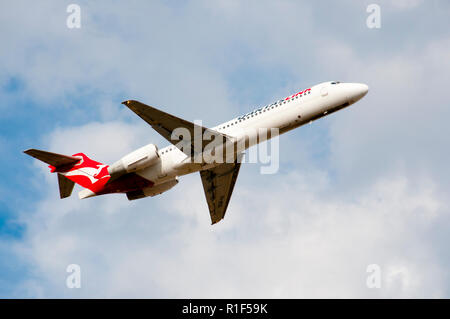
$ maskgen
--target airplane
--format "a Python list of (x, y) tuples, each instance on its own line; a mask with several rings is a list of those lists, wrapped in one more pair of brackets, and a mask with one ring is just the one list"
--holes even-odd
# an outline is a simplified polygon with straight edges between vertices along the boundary
[[(208, 206), (212, 225), (224, 218), (239, 172), (244, 151), (252, 146), (274, 137), (270, 134), (263, 138), (248, 138), (258, 129), (277, 129), (277, 134), (281, 134), (328, 115), (354, 104), (368, 93), (368, 85), (359, 83), (342, 83), (338, 81), (329, 81), (312, 86), (287, 97), (211, 128), (190, 122), (134, 100), (128, 100), (122, 103), (144, 120), (157, 132), (170, 142), (169, 146), (159, 149), (155, 144), (149, 144), (130, 153), (111, 165), (107, 165), (93, 160), (82, 153), (77, 153), (70, 156), (34, 149), (27, 149), (24, 153), (48, 164), (52, 173), (57, 173), (58, 182), (61, 199), (71, 196), (75, 183), (85, 188), (78, 193), (80, 199), (111, 193), (125, 193), (129, 201), (162, 194), (177, 185), (180, 176), (196, 172), (200, 174)], [(189, 134), (189, 138), (180, 138)]]

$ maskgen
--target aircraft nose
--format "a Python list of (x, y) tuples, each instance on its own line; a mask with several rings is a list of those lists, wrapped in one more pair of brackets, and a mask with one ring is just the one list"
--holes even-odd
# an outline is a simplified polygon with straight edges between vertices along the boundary
[(359, 100), (366, 95), (369, 89), (369, 88), (366, 84), (358, 83), (352, 83), (351, 86), (350, 90), (349, 95), (348, 97), (351, 103), (354, 103)]

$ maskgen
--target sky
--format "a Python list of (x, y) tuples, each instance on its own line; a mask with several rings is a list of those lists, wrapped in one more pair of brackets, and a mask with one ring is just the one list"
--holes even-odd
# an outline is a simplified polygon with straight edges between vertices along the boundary
[[(448, 75), (450, 71), (450, 2), (442, 0), (356, 1), (201, 1), (76, 1), (2, 1), (0, 5), (0, 151), (0, 297), (7, 298), (383, 298), (450, 298), (450, 233), (450, 176)], [(205, 127), (215, 125), (313, 85), (330, 80), (367, 83), (370, 92), (357, 104), (280, 137), (280, 169), (276, 174), (260, 175), (260, 164), (243, 164), (224, 220), (212, 227), (199, 174), (181, 177), (178, 186), (159, 196), (130, 202), (121, 194), (78, 200), (76, 192), (69, 198), (60, 201), (56, 177), (42, 164), (21, 153), (27, 148), (37, 148), (70, 155), (81, 151), (99, 162), (112, 164), (128, 152), (151, 142), (163, 147), (168, 143), (121, 103), (126, 99), (136, 99), (188, 120), (202, 120)], [(66, 287), (67, 265), (78, 264), (81, 270), (81, 289)], [(67, 28), (67, 8), (73, 2), (81, 7), (81, 28)], [(381, 28), (367, 28), (367, 6), (374, 3), (381, 7)], [(379, 265), (381, 286), (369, 289), (367, 266)]]

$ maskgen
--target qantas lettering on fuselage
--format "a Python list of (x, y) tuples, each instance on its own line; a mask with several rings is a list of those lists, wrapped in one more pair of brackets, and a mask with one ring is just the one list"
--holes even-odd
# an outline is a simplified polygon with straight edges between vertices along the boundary
[(246, 118), (258, 112), (263, 111), (263, 110), (282, 103), (298, 96), (303, 96), (303, 94), (309, 94), (311, 90), (311, 88), (309, 88), (304, 90), (287, 97), (286, 98), (273, 103), (260, 108), (254, 110), (237, 118), (237, 120), (241, 120)]

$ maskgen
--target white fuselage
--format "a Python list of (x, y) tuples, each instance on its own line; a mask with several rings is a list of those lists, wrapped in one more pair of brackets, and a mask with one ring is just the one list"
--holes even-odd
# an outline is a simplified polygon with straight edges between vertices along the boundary
[[(254, 133), (257, 129), (278, 129), (281, 134), (348, 106), (362, 98), (368, 92), (368, 88), (365, 84), (352, 83), (324, 82), (279, 101), (253, 111), (212, 128), (214, 130), (239, 140)], [(172, 180), (179, 176), (211, 168), (220, 164), (197, 164), (190, 161), (187, 155), (173, 145), (158, 149), (159, 163), (135, 172), (140, 176), (151, 181), (156, 185)], [(244, 145), (246, 149), (259, 142), (251, 139), (249, 144)]]

